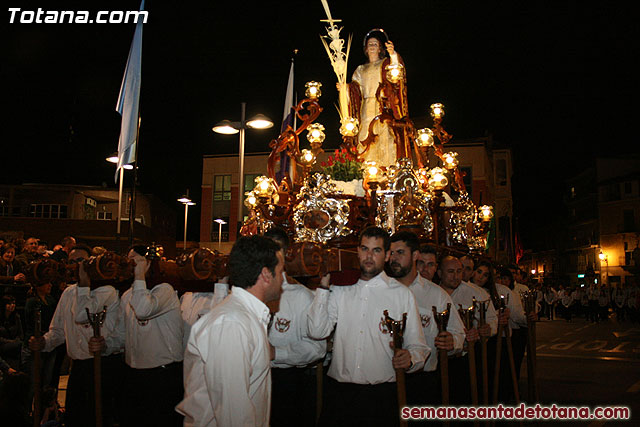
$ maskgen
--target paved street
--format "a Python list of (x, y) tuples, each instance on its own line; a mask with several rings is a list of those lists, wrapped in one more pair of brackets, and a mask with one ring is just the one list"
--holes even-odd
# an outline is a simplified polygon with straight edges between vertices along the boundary
[[(613, 316), (609, 321), (596, 324), (590, 323), (581, 318), (568, 323), (564, 320), (542, 321), (537, 324), (538, 377), (541, 402), (547, 404), (574, 405), (591, 407), (608, 405), (627, 406), (631, 407), (632, 415), (631, 423), (637, 426), (640, 421), (640, 324), (627, 322), (618, 323)], [(522, 370), (521, 390), (526, 401), (526, 357)], [(592, 421), (584, 425), (599, 426), (605, 424), (601, 421)], [(546, 425), (566, 425), (566, 423), (542, 423)], [(610, 421), (605, 425), (612, 425), (621, 423)]]

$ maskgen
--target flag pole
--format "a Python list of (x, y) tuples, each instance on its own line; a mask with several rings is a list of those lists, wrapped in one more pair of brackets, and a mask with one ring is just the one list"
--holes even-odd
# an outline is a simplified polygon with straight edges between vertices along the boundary
[(139, 142), (139, 135), (140, 131), (141, 119), (139, 112), (139, 105), (138, 107), (138, 113), (137, 111), (138, 118), (136, 134), (136, 138), (134, 160), (133, 179), (131, 193), (131, 199), (129, 217), (129, 247), (133, 246), (134, 230), (135, 212), (136, 196), (137, 176), (138, 164)]
[(116, 240), (117, 244), (117, 250), (120, 251), (121, 231), (121, 226), (122, 206), (123, 186), (124, 172), (124, 168), (120, 166), (119, 175), (119, 184), (118, 203), (117, 226)]

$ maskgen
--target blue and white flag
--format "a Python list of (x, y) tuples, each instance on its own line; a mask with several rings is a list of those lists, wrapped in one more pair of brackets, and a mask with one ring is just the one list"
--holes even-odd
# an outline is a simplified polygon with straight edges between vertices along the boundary
[[(118, 160), (116, 172), (116, 182), (120, 168), (135, 161), (136, 146), (137, 142), (138, 118), (141, 78), (141, 61), (143, 20), (139, 17), (136, 27), (127, 62), (116, 107), (116, 111), (122, 116), (121, 123), (121, 128), (118, 147)], [(144, 11), (144, 0), (142, 0), (140, 7), (140, 11)]]
[[(289, 126), (294, 129), (295, 113), (293, 109), (294, 103), (294, 59), (292, 58), (285, 99), (283, 118), (280, 134)], [(276, 174), (276, 179), (278, 183), (284, 178), (285, 172), (289, 170), (290, 166), (290, 160), (286, 152), (282, 152), (280, 156), (280, 169)]]

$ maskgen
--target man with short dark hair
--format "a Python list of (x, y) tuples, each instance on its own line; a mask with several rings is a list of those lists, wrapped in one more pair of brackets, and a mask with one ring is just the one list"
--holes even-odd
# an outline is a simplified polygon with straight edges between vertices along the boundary
[(275, 357), (270, 348), (267, 335), (269, 309), (265, 303), (279, 299), (282, 289), (284, 259), (282, 250), (273, 240), (260, 236), (240, 237), (234, 246), (228, 259), (229, 281), (233, 287), (231, 295), (200, 319), (192, 328), (187, 347), (184, 366), (185, 390), (184, 398), (175, 409), (185, 415), (184, 426), (268, 426), (270, 417), (271, 387), (270, 361)]
[[(424, 372), (409, 375), (407, 381), (409, 402), (422, 405), (439, 403), (440, 395), (439, 377), (436, 371), (438, 363), (438, 355), (434, 349), (447, 350), (450, 356), (458, 355), (462, 351), (465, 338), (464, 326), (450, 296), (440, 287), (418, 274), (416, 264), (419, 254), (419, 239), (413, 232), (401, 231), (394, 234), (391, 238), (391, 251), (389, 267), (391, 276), (409, 288), (415, 296), (427, 345), (434, 350), (425, 363)], [(436, 322), (433, 318), (433, 306), (438, 312), (442, 312), (449, 307), (450, 313), (447, 331), (439, 333)]]
[[(378, 227), (370, 227), (361, 232), (358, 249), (361, 274), (360, 280), (352, 286), (333, 286), (328, 288), (329, 276), (324, 276), (309, 312), (309, 331), (311, 338), (322, 339), (328, 337), (335, 328), (332, 362), (328, 372), (329, 379), (326, 405), (321, 418), (321, 425), (396, 425), (399, 419), (399, 411), (396, 401), (396, 368), (416, 373), (422, 369), (430, 351), (423, 334), (418, 309), (413, 294), (408, 288), (384, 273), (384, 266), (390, 255), (390, 240), (387, 232)], [(392, 339), (386, 327), (383, 313), (385, 309), (394, 320), (401, 320), (405, 312), (407, 316), (403, 348), (394, 350), (391, 345)]]
[(437, 256), (436, 251), (433, 247), (426, 245), (420, 246), (418, 258), (416, 261), (416, 267), (419, 274), (426, 279), (432, 282), (434, 281), (434, 277), (437, 270)]
[[(474, 297), (477, 302), (487, 301), (486, 324), (466, 330), (466, 341), (473, 346), (480, 336), (489, 337), (497, 333), (498, 318), (489, 295), (485, 290), (471, 283), (462, 280), (463, 266), (458, 258), (451, 256), (445, 256), (439, 264), (438, 274), (440, 278), (440, 285), (451, 297), (455, 306), (465, 308), (472, 307)], [(458, 367), (450, 363), (451, 399), (451, 404), (463, 404), (470, 403), (471, 399), (469, 388), (469, 372), (465, 361), (458, 361)], [(479, 320), (480, 314), (478, 309), (476, 315), (476, 320)]]

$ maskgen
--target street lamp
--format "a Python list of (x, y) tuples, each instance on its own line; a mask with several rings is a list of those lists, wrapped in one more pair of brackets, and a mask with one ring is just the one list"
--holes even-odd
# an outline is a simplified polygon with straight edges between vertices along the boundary
[(606, 273), (606, 281), (603, 282), (603, 284), (606, 283), (608, 284), (608, 257), (606, 254), (605, 255), (601, 249), (600, 252), (598, 256), (601, 262), (601, 264), (603, 260), (606, 264), (605, 275)]
[[(118, 154), (119, 153), (115, 152), (105, 159), (107, 162), (117, 164), (118, 162)], [(127, 164), (123, 165), (123, 168), (127, 170), (131, 170), (133, 169), (133, 165), (131, 164)]]
[(273, 122), (266, 116), (260, 114), (247, 121), (246, 118), (246, 102), (241, 102), (241, 120), (238, 122), (232, 122), (228, 120), (224, 120), (213, 127), (212, 130), (217, 133), (226, 135), (239, 133), (239, 171), (238, 204), (238, 222), (242, 223), (243, 218), (244, 186), (244, 158), (245, 136), (245, 131), (247, 128), (258, 129), (267, 129), (273, 127)]
[(219, 241), (218, 250), (221, 251), (221, 244), (222, 230), (222, 226), (223, 224), (227, 224), (227, 222), (222, 219), (218, 218), (217, 219), (213, 220), (219, 224)]
[(188, 191), (187, 189), (187, 194), (182, 196), (182, 197), (177, 199), (177, 201), (185, 205), (185, 209), (184, 228), (184, 232), (183, 249), (186, 250), (187, 230), (188, 211), (188, 207), (191, 206), (195, 205), (196, 203), (189, 198)]

